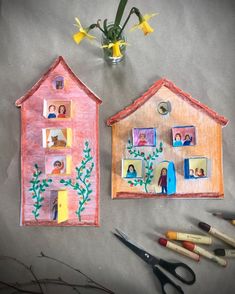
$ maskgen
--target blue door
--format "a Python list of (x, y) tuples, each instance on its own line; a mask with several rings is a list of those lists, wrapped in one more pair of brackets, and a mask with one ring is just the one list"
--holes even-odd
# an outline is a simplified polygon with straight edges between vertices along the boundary
[(167, 193), (168, 195), (175, 194), (176, 192), (176, 179), (174, 163), (173, 162), (169, 162), (167, 169)]

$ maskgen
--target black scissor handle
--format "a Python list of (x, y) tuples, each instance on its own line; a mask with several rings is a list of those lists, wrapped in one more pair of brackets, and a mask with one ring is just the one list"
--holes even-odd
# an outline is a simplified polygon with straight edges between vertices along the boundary
[(172, 285), (177, 291), (178, 293), (183, 294), (184, 294), (184, 293), (181, 287), (173, 282), (170, 278), (163, 273), (157, 266), (154, 266), (153, 269), (154, 274), (157, 276), (161, 284), (162, 292), (163, 294), (167, 294), (166, 289), (165, 291), (165, 286), (168, 284)]
[[(159, 265), (170, 273), (175, 277), (182, 282), (186, 284), (191, 285), (196, 281), (196, 277), (194, 272), (190, 267), (185, 264), (180, 262), (178, 263), (174, 263), (168, 262), (162, 259), (159, 260)], [(189, 278), (185, 278), (185, 277), (177, 273), (176, 270), (178, 269), (181, 268), (184, 270), (185, 274), (189, 274)]]

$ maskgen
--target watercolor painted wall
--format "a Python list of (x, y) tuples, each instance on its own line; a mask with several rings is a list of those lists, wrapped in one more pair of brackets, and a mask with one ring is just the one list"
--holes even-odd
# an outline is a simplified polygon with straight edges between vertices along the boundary
[[(140, 98), (136, 100), (133, 104), (112, 117), (107, 121), (108, 125), (112, 126), (112, 198), (119, 198), (158, 197), (184, 198), (191, 197), (203, 197), (207, 198), (211, 197), (220, 198), (224, 196), (223, 177), (222, 152), (222, 126), (226, 124), (227, 120), (223, 118), (222, 123), (217, 119), (218, 115), (208, 108), (197, 101), (197, 106), (192, 103), (181, 94), (183, 92), (175, 87), (173, 83), (164, 80), (159, 82)], [(122, 177), (122, 163), (123, 159), (131, 157), (126, 147), (129, 139), (132, 140), (132, 128), (156, 128), (157, 134), (157, 139), (156, 146), (159, 147), (159, 143), (163, 142), (163, 151), (155, 161), (153, 168), (154, 169), (152, 182), (147, 193), (143, 190), (143, 187), (130, 185), (126, 179)], [(172, 195), (167, 196), (161, 194), (158, 184), (159, 174), (157, 167), (163, 161), (173, 162), (175, 168), (176, 184), (176, 192)], [(193, 179), (186, 179), (184, 173), (184, 159), (192, 157), (204, 157), (208, 158), (208, 177)], [(195, 126), (196, 144), (191, 146), (173, 147), (172, 132), (172, 128), (179, 126)], [(159, 102), (166, 101), (171, 105), (171, 112), (166, 115), (161, 115), (158, 110)], [(136, 147), (141, 152), (151, 153), (153, 149), (150, 147)], [(151, 97), (143, 103), (147, 96)], [(209, 116), (208, 111), (211, 111)]]
[[(17, 100), (16, 105), (21, 107), (21, 175), (22, 179), (21, 188), (21, 225), (51, 225), (56, 226), (99, 225), (99, 162), (98, 139), (98, 109), (101, 102), (72, 72), (61, 56), (59, 57), (49, 70), (33, 88), (21, 98)], [(75, 185), (77, 173), (76, 169), (83, 160), (85, 155), (83, 151), (85, 147), (85, 142), (89, 144), (91, 160), (86, 168), (90, 168), (92, 163), (94, 166), (92, 172), (85, 180), (89, 184), (91, 192), (89, 196), (90, 200), (85, 202), (81, 215), (81, 219), (79, 219), (77, 214), (79, 203), (83, 199), (74, 189), (61, 183), (61, 178), (65, 181), (70, 179)], [(40, 209), (37, 221), (32, 212), (36, 200), (32, 198), (33, 193), (30, 189), (35, 168), (35, 163), (42, 173), (39, 178), (52, 181), (43, 193), (42, 207)], [(65, 214), (65, 221), (58, 222), (56, 218), (53, 221), (53, 206), (55, 203), (56, 191), (62, 191), (61, 197), (65, 190), (66, 196), (58, 206), (62, 204), (68, 206), (61, 212)], [(66, 105), (68, 111), (66, 116), (62, 118), (48, 118), (48, 107), (55, 104), (57, 113), (60, 104)], [(56, 148), (52, 142), (47, 141), (48, 146), (45, 141), (46, 130), (51, 130), (53, 134), (59, 133), (58, 139), (60, 143)], [(55, 81), (58, 76), (64, 77), (63, 86), (56, 89)], [(63, 162), (64, 168), (59, 172), (52, 172), (56, 166), (56, 162)], [(85, 183), (78, 186), (82, 189), (86, 189)], [(64, 141), (69, 141), (69, 144), (64, 145)]]

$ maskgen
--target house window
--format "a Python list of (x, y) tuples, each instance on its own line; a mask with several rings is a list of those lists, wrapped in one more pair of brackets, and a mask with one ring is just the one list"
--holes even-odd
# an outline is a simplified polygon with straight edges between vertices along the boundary
[(162, 101), (160, 102), (159, 102), (157, 107), (158, 113), (162, 115), (166, 115), (171, 112), (171, 103), (168, 101)]
[(139, 147), (145, 147), (143, 146), (150, 147), (155, 147), (156, 145), (156, 129), (154, 128), (133, 128), (132, 130), (133, 144), (134, 146)]
[(208, 176), (208, 159), (205, 157), (196, 157), (192, 158), (188, 158), (184, 160), (184, 175), (185, 179), (194, 179), (207, 178)]
[(47, 129), (42, 129), (42, 133), (43, 145), (44, 148), (56, 149), (67, 148), (71, 147), (72, 143), (72, 132), (71, 128), (45, 128)]
[(53, 81), (53, 86), (56, 90), (60, 90), (64, 88), (64, 77), (60, 76), (57, 76)]
[(196, 145), (196, 134), (195, 127), (193, 126), (178, 126), (172, 128), (172, 143), (173, 147), (190, 146)]
[(143, 164), (142, 160), (138, 159), (123, 159), (122, 162), (122, 177), (125, 178), (141, 178), (143, 175)]
[(47, 175), (56, 176), (60, 176), (67, 175), (71, 174), (71, 155), (53, 155), (49, 156), (46, 156), (45, 161), (45, 170)]
[(43, 115), (45, 118), (52, 119), (62, 119), (60, 120), (71, 118), (71, 113), (72, 103), (71, 101), (59, 100), (61, 101), (51, 99), (49, 100), (44, 100), (43, 111)]

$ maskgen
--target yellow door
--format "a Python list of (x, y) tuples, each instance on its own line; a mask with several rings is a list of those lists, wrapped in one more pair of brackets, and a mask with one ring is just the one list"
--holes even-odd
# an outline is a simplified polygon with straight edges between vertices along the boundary
[(67, 191), (58, 191), (58, 223), (60, 223), (68, 220), (68, 196)]

